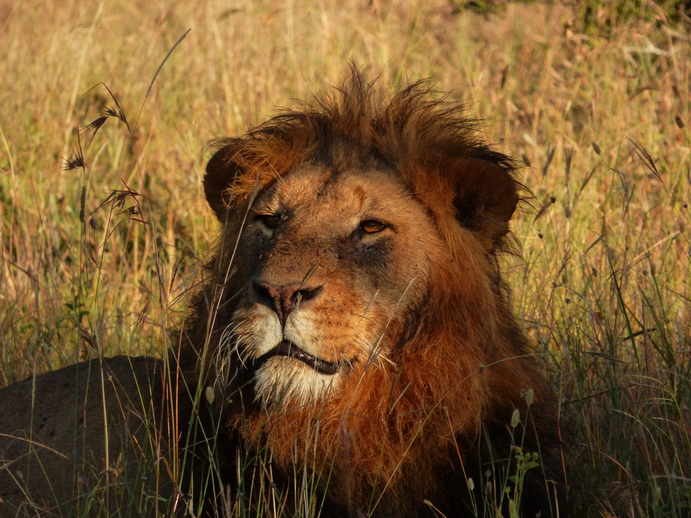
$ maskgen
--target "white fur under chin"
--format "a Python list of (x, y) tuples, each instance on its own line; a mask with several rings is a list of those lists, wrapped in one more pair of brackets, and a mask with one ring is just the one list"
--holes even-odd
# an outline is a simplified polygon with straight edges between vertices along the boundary
[(255, 372), (255, 390), (256, 398), (265, 402), (283, 406), (303, 405), (311, 402), (325, 399), (337, 386), (340, 377), (338, 373), (334, 375), (321, 374), (302, 362), (292, 358), (282, 356), (271, 358)]

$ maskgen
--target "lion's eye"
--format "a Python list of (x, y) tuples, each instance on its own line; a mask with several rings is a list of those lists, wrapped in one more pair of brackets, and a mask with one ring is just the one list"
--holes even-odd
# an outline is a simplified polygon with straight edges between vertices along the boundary
[(360, 223), (359, 228), (363, 233), (373, 234), (378, 233), (382, 231), (388, 227), (388, 225), (380, 221), (376, 220), (365, 220)]
[(261, 214), (256, 217), (268, 228), (272, 230), (276, 229), (280, 225), (281, 221), (281, 216), (276, 214)]

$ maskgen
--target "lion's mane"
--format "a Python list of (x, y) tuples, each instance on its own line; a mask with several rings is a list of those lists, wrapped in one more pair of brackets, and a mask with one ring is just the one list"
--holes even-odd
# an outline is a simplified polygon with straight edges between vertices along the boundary
[[(218, 141), (204, 181), (207, 198), (224, 228), (217, 256), (207, 267), (205, 287), (196, 299), (177, 362), (193, 378), (202, 369), (203, 385), (215, 390), (213, 419), (223, 424), (219, 449), (227, 483), (238, 487), (238, 452), (269, 452), (274, 482), (288, 489), (304, 468), (317, 478), (319, 490), (325, 492), (324, 513), (336, 516), (361, 512), (387, 516), (428, 515), (430, 505), (449, 516), (461, 515), (484, 501), (493, 506), (508, 505), (500, 493), (507, 476), (516, 475), (515, 446), (539, 456), (540, 467), (528, 471), (522, 484), (524, 514), (541, 511), (545, 517), (557, 508), (561, 467), (555, 452), (559, 433), (555, 399), (531, 348), (509, 307), (509, 297), (500, 277), (497, 257), (506, 247), (509, 221), (517, 205), (520, 190), (511, 160), (482, 143), (473, 121), (463, 117), (461, 107), (442, 99), (423, 82), (407, 87), (388, 100), (356, 71), (339, 89), (296, 110), (284, 112), (238, 138)], [(414, 198), (425, 207), (451, 255), (433, 260), (424, 301), (402, 322), (393, 322), (385, 332), (393, 346), (386, 359), (348, 378), (335, 398), (287, 407), (259, 401), (252, 390), (253, 368), (228, 343), (236, 293), (243, 289), (251, 259), (243, 258), (243, 243), (238, 240), (253, 199), (288, 172), (306, 162), (336, 171), (382, 164), (396, 173)], [(511, 418), (518, 409), (522, 424), (512, 428)]]

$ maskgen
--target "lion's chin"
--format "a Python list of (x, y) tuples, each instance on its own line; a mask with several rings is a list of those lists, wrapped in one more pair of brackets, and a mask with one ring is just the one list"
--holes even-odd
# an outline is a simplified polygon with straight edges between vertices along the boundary
[(325, 399), (333, 389), (337, 386), (341, 376), (337, 375), (338, 369), (332, 374), (325, 374), (314, 368), (302, 359), (290, 355), (278, 354), (274, 352), (261, 365), (255, 372), (254, 378), (255, 384), (255, 395), (258, 400), (283, 406), (289, 404), (304, 404), (313, 401)]

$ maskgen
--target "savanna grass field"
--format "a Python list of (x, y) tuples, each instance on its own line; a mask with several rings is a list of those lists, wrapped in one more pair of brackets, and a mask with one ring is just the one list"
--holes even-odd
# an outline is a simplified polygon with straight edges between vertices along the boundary
[(86, 359), (123, 354), (163, 357), (170, 343), (165, 331), (180, 322), (219, 227), (203, 196), (201, 182), (212, 138), (240, 135), (278, 111), (340, 82), (353, 62), (387, 92), (422, 78), (431, 78), (436, 90), (464, 103), (494, 148), (515, 158), (528, 194), (512, 225), (518, 251), (503, 259), (504, 278), (511, 287), (515, 314), (530, 337), (559, 396), (561, 418), (570, 431), (563, 458), (573, 516), (691, 517), (691, 318), (689, 204), (691, 177), (691, 41), (687, 2), (489, 2), (373, 0), (142, 2), (131, 0), (0, 0), (0, 387)]

